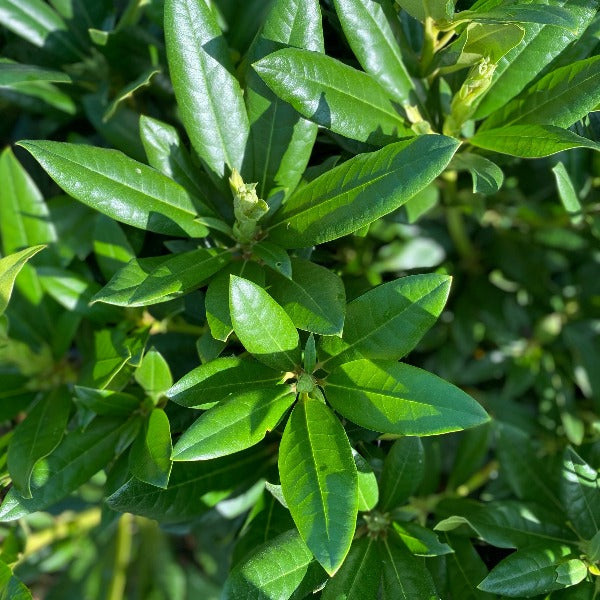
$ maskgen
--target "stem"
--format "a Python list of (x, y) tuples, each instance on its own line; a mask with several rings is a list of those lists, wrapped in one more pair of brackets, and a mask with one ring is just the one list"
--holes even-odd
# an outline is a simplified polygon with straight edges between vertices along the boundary
[(107, 600), (123, 600), (127, 577), (127, 570), (131, 556), (132, 542), (132, 515), (128, 513), (124, 513), (118, 521), (115, 544), (116, 544), (114, 558), (114, 568), (106, 596)]
[(475, 249), (468, 236), (461, 209), (457, 207), (448, 207), (446, 211), (446, 215), (448, 230), (455, 246), (462, 258), (469, 262), (473, 262), (476, 254)]
[(421, 58), (421, 74), (425, 76), (430, 66), (433, 59), (437, 40), (437, 31), (435, 27), (433, 19), (427, 16), (424, 26), (424, 35), (425, 33)]

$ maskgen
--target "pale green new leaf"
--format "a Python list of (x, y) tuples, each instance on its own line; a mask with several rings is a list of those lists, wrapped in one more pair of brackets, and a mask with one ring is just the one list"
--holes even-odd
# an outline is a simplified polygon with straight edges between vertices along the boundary
[(373, 510), (378, 503), (379, 499), (379, 489), (376, 476), (368, 462), (354, 449), (352, 450), (353, 455), (357, 470), (358, 478), (358, 510), (363, 512)]
[(252, 65), (256, 71), (275, 94), (293, 106), (302, 116), (334, 132), (349, 138), (382, 146), (403, 137), (411, 137), (415, 134), (406, 124), (393, 98), (374, 78), (333, 58), (317, 52), (293, 48), (286, 48), (273, 53)]
[(201, 286), (204, 282), (227, 264), (231, 258), (231, 254), (225, 250), (220, 250), (200, 248), (192, 251), (175, 254), (169, 256), (144, 259), (134, 259), (116, 273), (106, 286), (93, 297), (92, 301), (122, 306), (144, 306), (164, 302), (183, 295)]
[(172, 386), (173, 382), (169, 365), (165, 358), (152, 347), (144, 356), (141, 363), (135, 372), (134, 376), (136, 381), (155, 402)]
[(559, 197), (565, 209), (569, 215), (573, 224), (579, 224), (582, 220), (582, 206), (568, 172), (563, 163), (559, 161), (552, 169), (555, 178)]
[(359, 155), (334, 168), (301, 187), (283, 206), (275, 215), (269, 231), (269, 240), (287, 248), (306, 247), (335, 239), (353, 232), (398, 208), (437, 177), (446, 167), (459, 145), (459, 141), (440, 135), (424, 135), (412, 139), (391, 144), (378, 151)]
[(301, 364), (301, 356), (298, 333), (292, 321), (281, 306), (262, 288), (251, 281), (232, 275), (230, 282), (230, 313), (234, 331), (248, 352), (267, 365), (281, 371), (293, 371), (296, 365)]
[(372, 362), (367, 358), (340, 365), (326, 380), (326, 393), (328, 401), (340, 414), (365, 428), (386, 433), (408, 435), (432, 435), (465, 429), (485, 423), (490, 419), (481, 406), (463, 391), (431, 373), (406, 364), (389, 361)]
[(416, 104), (416, 94), (415, 87), (403, 62), (401, 50), (397, 42), (389, 20), (396, 18), (390, 3), (386, 0), (379, 2), (368, 0), (335, 0), (335, 8), (346, 39), (364, 70), (372, 76), (391, 96), (401, 103)]
[(223, 178), (233, 168), (241, 171), (249, 129), (249, 125), (241, 88), (233, 73), (233, 68), (229, 49), (214, 15), (204, 0), (166, 0), (164, 22), (167, 53), (171, 77), (181, 116), (187, 132), (197, 153), (217, 179)]
[(337, 418), (322, 402), (308, 397), (297, 403), (287, 423), (279, 448), (279, 470), (283, 494), (300, 534), (315, 557), (330, 575), (334, 574), (342, 564), (349, 550), (355, 530), (358, 505), (358, 487), (357, 472), (350, 445), (343, 427)]
[(345, 561), (340, 569), (333, 578), (328, 581), (321, 597), (324, 600), (376, 600), (379, 588), (382, 569), (382, 561), (380, 553), (380, 547), (381, 543), (369, 537), (363, 537), (354, 542)]
[(453, 25), (471, 21), (487, 23), (535, 23), (560, 27), (574, 31), (578, 28), (579, 22), (570, 11), (560, 6), (555, 6), (544, 4), (533, 4), (521, 5), (513, 3), (504, 6), (500, 5), (486, 10), (468, 10), (459, 12), (453, 20)]
[[(62, 189), (78, 200), (118, 221), (143, 229), (169, 235), (178, 236), (205, 237), (207, 229), (194, 220), (198, 215), (196, 207), (187, 192), (177, 183), (153, 169), (128, 157), (119, 151), (78, 144), (37, 140), (20, 142), (21, 146), (28, 150)], [(209, 214), (206, 208), (204, 214)]]
[(587, 575), (587, 568), (581, 560), (575, 558), (576, 554), (571, 547), (565, 545), (553, 543), (547, 543), (539, 546), (517, 551), (500, 562), (478, 586), (480, 590), (516, 598), (531, 597), (572, 586), (582, 581)]
[(322, 338), (319, 348), (322, 362), (329, 371), (336, 365), (364, 356), (375, 359), (399, 359), (412, 350), (441, 314), (450, 290), (451, 278), (445, 275), (435, 274), (423, 274), (404, 277), (377, 287), (358, 297), (347, 305), (343, 338), (332, 337)]
[(452, 0), (396, 0), (397, 3), (413, 17), (423, 22), (426, 18), (430, 18), (435, 21), (439, 21), (443, 23), (452, 18), (454, 11), (454, 4)]
[(538, 158), (548, 156), (563, 151), (575, 148), (587, 148), (600, 151), (600, 144), (578, 135), (568, 130), (549, 125), (513, 125), (495, 129), (491, 129), (476, 133), (473, 137), (469, 138), (468, 142), (474, 146), (500, 153), (525, 158)]
[(549, 73), (502, 108), (491, 114), (482, 124), (478, 131), (521, 124), (553, 125), (559, 127), (567, 128), (584, 117), (600, 103), (600, 56), (595, 56), (565, 66)]
[(235, 453), (253, 446), (262, 440), (268, 432), (274, 429), (285, 413), (295, 400), (295, 394), (291, 392), (289, 386), (271, 386), (234, 395), (202, 414), (179, 438), (173, 450), (173, 460), (180, 461), (206, 460)]
[(171, 458), (172, 446), (169, 420), (163, 409), (155, 408), (151, 412), (147, 420), (132, 445), (129, 458), (129, 468), (132, 474), (139, 480), (158, 487), (166, 489), (168, 484), (172, 466)]
[(305, 576), (313, 559), (312, 554), (295, 529), (281, 534), (258, 547), (232, 570), (225, 584), (222, 597), (223, 600), (238, 600), (242, 598), (252, 598), (256, 600), (286, 600), (290, 598)]
[(194, 369), (182, 377), (166, 394), (169, 399), (183, 406), (207, 408), (233, 394), (238, 395), (250, 389), (273, 387), (281, 380), (281, 374), (269, 367), (251, 358), (227, 357), (213, 360)]
[(2, 315), (7, 308), (13, 289), (15, 279), (29, 259), (46, 247), (45, 245), (38, 245), (9, 255), (0, 259), (0, 315)]
[(7, 466), (14, 486), (24, 498), (31, 498), (30, 480), (34, 468), (37, 462), (52, 452), (60, 442), (65, 431), (71, 407), (71, 399), (66, 387), (60, 387), (41, 397), (29, 412), (27, 416), (15, 429), (8, 448), (7, 459)]

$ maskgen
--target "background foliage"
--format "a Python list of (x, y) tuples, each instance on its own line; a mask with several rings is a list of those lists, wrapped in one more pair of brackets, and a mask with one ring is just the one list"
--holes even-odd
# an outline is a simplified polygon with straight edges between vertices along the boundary
[(600, 418), (600, 289), (599, 266), (600, 20), (596, 1), (507, 1), (383, 0), (161, 1), (0, 0), (0, 131), (6, 146), (0, 158), (0, 539), (0, 596), (9, 598), (168, 599), (206, 598), (449, 599), (536, 598), (591, 600), (600, 595)]

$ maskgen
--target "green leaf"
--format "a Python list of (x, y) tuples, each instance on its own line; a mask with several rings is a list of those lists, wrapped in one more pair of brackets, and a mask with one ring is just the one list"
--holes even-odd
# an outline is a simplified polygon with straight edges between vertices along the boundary
[(566, 509), (568, 519), (580, 535), (586, 539), (591, 539), (600, 529), (600, 474), (588, 464), (571, 448), (567, 448), (564, 453), (562, 471), (560, 483), (560, 494), (562, 502)]
[(587, 568), (583, 562), (575, 558), (572, 548), (564, 545), (547, 543), (541, 546), (518, 551), (501, 561), (477, 587), (481, 590), (506, 596), (519, 598), (530, 597), (571, 586), (581, 582), (587, 575)]
[(451, 19), (454, 12), (454, 6), (452, 0), (396, 0), (397, 3), (412, 16), (420, 21), (424, 22), (426, 18), (430, 18), (434, 20), (443, 22)]
[(445, 535), (454, 550), (446, 559), (448, 579), (448, 588), (453, 597), (469, 600), (496, 600), (497, 596), (476, 589), (477, 584), (488, 574), (488, 570), (477, 552), (472, 545), (469, 539), (458, 536), (452, 537)]
[(134, 376), (136, 381), (153, 400), (155, 404), (173, 384), (170, 368), (168, 363), (159, 352), (152, 348), (144, 356), (141, 363), (135, 372)]
[(285, 277), (292, 279), (292, 266), (290, 258), (286, 250), (275, 244), (264, 241), (256, 244), (252, 247), (252, 251), (255, 257), (261, 260), (264, 264), (280, 273)]
[(248, 280), (232, 275), (230, 282), (230, 312), (234, 330), (246, 350), (268, 366), (281, 371), (293, 371), (301, 361), (298, 331), (282, 307), (278, 305), (264, 289)]
[[(441, 173), (448, 164), (459, 144), (454, 139), (439, 135), (424, 135), (413, 139), (389, 145), (378, 151), (359, 155), (334, 168), (301, 187), (275, 216), (269, 231), (269, 240), (287, 248), (306, 247), (332, 240), (353, 232), (400, 207)], [(428, 157), (427, 161), (421, 160), (424, 155)]]
[(522, 548), (533, 545), (540, 545), (547, 542), (561, 542), (568, 543), (575, 540), (573, 532), (564, 525), (561, 515), (543, 506), (514, 500), (495, 501), (484, 504), (464, 499), (451, 501), (441, 504), (440, 509), (446, 513), (451, 512), (452, 516), (442, 520), (434, 528), (438, 531), (451, 531), (464, 525), (470, 527), (481, 539), (494, 546), (504, 548)]
[(213, 13), (204, 0), (167, 0), (165, 4), (164, 23), (167, 53), (171, 77), (181, 116), (187, 132), (197, 153), (215, 177), (221, 180), (233, 167), (241, 172), (249, 126), (241, 88), (235, 77), (228, 47)]
[(178, 461), (206, 460), (235, 453), (253, 446), (262, 440), (268, 432), (274, 429), (296, 398), (288, 386), (274, 386), (240, 393), (224, 400), (203, 414), (181, 435), (173, 450), (173, 460)]
[(225, 584), (222, 596), (223, 600), (236, 600), (240, 598), (253, 598), (257, 600), (286, 599), (290, 598), (305, 576), (313, 559), (312, 554), (296, 531), (292, 529), (259, 546), (232, 570)]
[(329, 357), (321, 362), (330, 370), (341, 363), (365, 356), (376, 359), (399, 359), (412, 350), (441, 314), (450, 290), (451, 278), (441, 274), (424, 274), (404, 277), (379, 286), (360, 296), (347, 305), (344, 332), (342, 339), (331, 337), (321, 339), (319, 351)]
[(349, 550), (355, 530), (358, 505), (358, 485), (357, 472), (349, 443), (341, 423), (323, 403), (311, 398), (305, 398), (297, 403), (288, 421), (281, 441), (279, 453), (279, 470), (283, 493), (299, 532), (315, 557), (330, 575), (334, 574), (342, 564)]
[(208, 408), (231, 395), (237, 395), (251, 389), (274, 387), (281, 379), (281, 374), (251, 358), (227, 357), (229, 358), (218, 358), (194, 369), (181, 378), (166, 394), (169, 399), (183, 406)]
[(454, 155), (448, 168), (460, 171), (469, 171), (471, 175), (473, 183), (473, 192), (488, 195), (494, 194), (498, 192), (503, 184), (504, 176), (502, 170), (492, 161), (479, 155), (466, 152)]
[(372, 362), (367, 358), (340, 365), (326, 380), (326, 398), (338, 412), (355, 423), (368, 429), (386, 433), (408, 435), (432, 435), (465, 429), (485, 423), (489, 418), (481, 406), (463, 391), (433, 374), (409, 365), (388, 361)]
[(415, 88), (402, 59), (402, 52), (397, 42), (389, 20), (396, 18), (389, 1), (373, 2), (369, 0), (335, 0), (335, 8), (346, 39), (364, 70), (372, 76), (393, 98), (402, 103), (416, 104)]
[(400, 539), (413, 555), (428, 557), (440, 556), (453, 553), (453, 549), (447, 544), (440, 542), (438, 538), (434, 532), (413, 522), (393, 523), (394, 530)]
[(523, 29), (517, 25), (501, 25), (470, 23), (463, 33), (455, 43), (460, 54), (456, 60), (456, 66), (462, 67), (476, 64), (485, 58), (495, 65), (512, 49), (523, 39), (524, 33)]
[(0, 597), (7, 600), (32, 600), (32, 596), (30, 592), (27, 588), (17, 577), (13, 575), (12, 571), (8, 565), (1, 561), (0, 562)]
[(0, 521), (4, 522), (19, 519), (30, 513), (48, 508), (75, 490), (108, 464), (114, 458), (119, 439), (132, 427), (133, 421), (103, 417), (98, 417), (84, 430), (71, 431), (53, 452), (39, 465), (31, 486), (32, 499), (24, 499), (13, 488), (9, 491), (0, 507)]
[(423, 445), (418, 437), (402, 437), (394, 442), (387, 455), (384, 462), (380, 486), (380, 509), (385, 512), (393, 509), (405, 503), (418, 487), (423, 477), (425, 466)]
[(453, 25), (471, 21), (487, 23), (535, 23), (560, 27), (576, 32), (579, 25), (578, 21), (570, 11), (560, 6), (555, 6), (544, 4), (537, 4), (519, 5), (514, 3), (506, 6), (501, 5), (485, 10), (468, 10), (459, 12), (453, 20)]
[[(296, 187), (308, 162), (317, 133), (317, 125), (301, 117), (295, 109), (275, 95), (260, 78), (253, 68), (248, 67), (246, 77), (245, 99), (250, 123), (250, 137), (253, 153), (253, 179), (258, 181), (257, 192), (259, 197), (264, 199), (272, 206), (277, 207)], [(320, 9), (318, 0), (281, 0), (273, 3), (262, 30), (250, 49), (246, 59), (249, 64), (253, 63), (285, 45), (321, 52), (324, 48)]]
[(229, 291), (231, 274), (242, 277), (262, 286), (265, 282), (264, 270), (256, 263), (251, 261), (233, 261), (215, 277), (211, 281), (206, 289), (205, 305), (207, 321), (212, 335), (215, 339), (225, 342), (233, 331), (229, 306)]
[(172, 466), (171, 457), (172, 448), (170, 426), (168, 418), (163, 409), (155, 408), (151, 412), (143, 428), (139, 433), (132, 446), (129, 457), (129, 469), (136, 478), (151, 485), (166, 489), (168, 484)]
[(377, 504), (379, 500), (379, 490), (376, 476), (369, 464), (356, 450), (352, 449), (352, 451), (357, 470), (358, 478), (358, 511), (371, 511)]
[(340, 277), (326, 268), (306, 260), (295, 258), (291, 260), (292, 270), (292, 279), (281, 276), (273, 276), (269, 294), (283, 307), (297, 328), (323, 335), (340, 335), (343, 329), (346, 305), (344, 285)]
[(70, 83), (71, 79), (67, 74), (61, 71), (56, 71), (38, 66), (18, 63), (10, 63), (0, 62), (0, 86), (8, 86), (26, 82), (33, 82), (40, 81), (55, 82)]
[(245, 453), (206, 461), (199, 461), (191, 463), (174, 463), (168, 487), (164, 490), (135, 479), (130, 480), (107, 498), (107, 504), (114, 510), (136, 514), (163, 522), (181, 522), (198, 516), (209, 510), (210, 495), (219, 494), (228, 495), (234, 490), (250, 482), (254, 482), (271, 462), (271, 449), (253, 449)]
[(193, 202), (185, 190), (175, 182), (151, 168), (130, 158), (118, 151), (79, 144), (45, 141), (24, 141), (19, 144), (28, 150), (60, 187), (76, 199), (120, 222), (166, 235), (200, 237), (207, 235), (207, 229), (194, 220), (198, 214)]
[(550, 125), (565, 128), (569, 127), (595, 109), (600, 101), (600, 56), (595, 56), (557, 69), (549, 73), (502, 108), (494, 112), (482, 124), (479, 131), (514, 125), (527, 124)]
[[(597, 13), (597, 8), (593, 4), (576, 0), (560, 0), (553, 5), (561, 6), (569, 12), (577, 25), (575, 30), (558, 29), (554, 26), (534, 23), (523, 23), (525, 35), (521, 42), (507, 54), (496, 67), (492, 84), (487, 90), (474, 115), (474, 119), (481, 119), (504, 106), (519, 93), (555, 58), (568, 46), (581, 35)], [(543, 4), (540, 10), (544, 10), (548, 7)]]
[(99, 415), (112, 416), (128, 416), (140, 407), (140, 399), (130, 394), (111, 390), (103, 390), (80, 386), (75, 386), (74, 391), (77, 402), (89, 410)]
[(382, 569), (382, 565), (379, 547), (380, 543), (369, 537), (363, 537), (354, 542), (345, 561), (340, 569), (333, 578), (329, 580), (321, 596), (323, 600), (377, 600)]
[(562, 151), (582, 147), (600, 151), (600, 144), (580, 136), (568, 130), (549, 125), (514, 125), (495, 129), (491, 129), (476, 133), (468, 141), (471, 145), (496, 152), (524, 158), (536, 158), (548, 156)]
[(167, 301), (184, 295), (198, 288), (209, 278), (225, 266), (231, 259), (231, 254), (227, 250), (199, 248), (199, 249), (163, 257), (143, 259), (134, 259), (116, 273), (106, 286), (93, 297), (92, 302), (101, 302), (121, 306), (144, 306)]
[(160, 73), (160, 69), (149, 68), (121, 89), (114, 98), (106, 109), (102, 118), (105, 122), (112, 118), (122, 103), (131, 99), (134, 93), (145, 87), (149, 86), (154, 76)]
[(560, 199), (565, 209), (569, 215), (572, 223), (576, 225), (582, 221), (582, 206), (579, 200), (577, 193), (566, 169), (563, 163), (559, 161), (552, 169), (556, 180), (557, 188)]
[(8, 305), (13, 289), (15, 279), (29, 259), (46, 247), (45, 245), (38, 245), (9, 255), (0, 259), (0, 316), (4, 313)]
[(277, 51), (253, 64), (255, 70), (275, 94), (290, 104), (304, 117), (336, 133), (352, 139), (376, 145), (384, 145), (402, 137), (411, 137), (415, 134), (406, 124), (389, 93), (371, 76), (324, 54), (296, 48), (287, 48)]
[(383, 540), (381, 551), (383, 566), (382, 600), (413, 600), (417, 598), (424, 600), (437, 600), (439, 596), (436, 591), (433, 581), (425, 565), (424, 559), (414, 556), (406, 547), (394, 532)]
[(32, 498), (30, 480), (34, 467), (38, 461), (50, 454), (60, 443), (66, 428), (71, 407), (71, 399), (65, 387), (59, 387), (52, 392), (40, 398), (29, 412), (27, 416), (15, 429), (8, 448), (7, 459), (7, 467), (13, 483), (15, 487), (24, 498)]

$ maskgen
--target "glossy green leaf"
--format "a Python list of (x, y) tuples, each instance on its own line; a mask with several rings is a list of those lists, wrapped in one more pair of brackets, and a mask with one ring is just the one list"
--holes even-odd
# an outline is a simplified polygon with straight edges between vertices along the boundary
[(165, 359), (159, 352), (152, 347), (144, 356), (140, 365), (136, 370), (134, 375), (137, 382), (144, 390), (155, 402), (171, 388), (173, 381), (169, 365)]
[(436, 21), (440, 21), (444, 22), (452, 17), (454, 10), (453, 2), (450, 0), (396, 0), (397, 3), (413, 17), (424, 22), (426, 18), (430, 18)]
[(473, 192), (488, 195), (494, 194), (498, 192), (503, 184), (504, 176), (500, 167), (490, 160), (480, 155), (465, 152), (454, 155), (449, 167), (460, 171), (468, 171), (471, 175), (473, 183)]
[(340, 277), (326, 268), (306, 260), (295, 258), (291, 260), (292, 270), (292, 278), (274, 276), (268, 292), (285, 310), (297, 328), (323, 335), (340, 335), (343, 329), (346, 305), (344, 285)]
[(109, 390), (103, 390), (80, 386), (75, 386), (74, 389), (76, 402), (87, 409), (99, 415), (112, 416), (128, 416), (140, 407), (140, 399), (128, 393)]
[(279, 448), (279, 470), (283, 493), (299, 532), (315, 557), (331, 576), (336, 572), (344, 560), (349, 550), (355, 530), (358, 505), (358, 487), (357, 472), (349, 443), (341, 423), (323, 403), (310, 397), (297, 403), (287, 423)]
[(582, 219), (582, 206), (568, 172), (563, 163), (559, 161), (552, 169), (556, 180), (557, 188), (560, 199), (565, 209), (569, 215), (573, 224), (578, 224)]
[(600, 101), (600, 57), (596, 56), (567, 65), (549, 73), (505, 106), (492, 114), (482, 124), (479, 131), (514, 125), (527, 124), (552, 125), (565, 128), (569, 127), (595, 109)]
[(571, 448), (567, 448), (564, 454), (560, 485), (560, 496), (570, 522), (579, 534), (585, 539), (591, 539), (600, 529), (600, 473), (588, 464)]
[(195, 149), (210, 171), (218, 178), (223, 178), (233, 167), (241, 172), (249, 128), (248, 119), (240, 86), (233, 74), (233, 68), (228, 47), (213, 13), (204, 0), (166, 0), (164, 22), (169, 68), (182, 119)]
[(389, 1), (375, 2), (371, 0), (335, 0), (335, 8), (346, 39), (364, 70), (372, 76), (393, 98), (402, 103), (415, 104), (415, 86), (410, 77), (402, 59), (402, 52), (397, 42), (389, 20), (396, 18)]
[(254, 255), (266, 265), (271, 268), (280, 273), (285, 277), (292, 278), (292, 266), (290, 258), (286, 250), (275, 244), (264, 241), (254, 245), (252, 249)]
[(587, 568), (581, 560), (574, 558), (575, 554), (569, 546), (554, 543), (548, 543), (541, 546), (520, 550), (501, 561), (477, 587), (481, 590), (506, 596), (519, 598), (530, 597), (571, 586), (577, 584), (587, 576)]
[(61, 71), (55, 71), (34, 65), (18, 63), (10, 63), (0, 62), (0, 86), (14, 85), (19, 83), (40, 81), (55, 82), (70, 83), (71, 79), (67, 74)]
[(281, 306), (276, 303), (270, 295), (259, 286), (248, 280), (232, 275), (230, 282), (230, 312), (234, 330), (246, 350), (266, 365), (281, 371), (293, 371), (296, 365), (300, 364), (301, 358), (298, 333), (292, 321)]
[(368, 462), (353, 448), (353, 455), (357, 470), (358, 476), (358, 511), (371, 511), (377, 504), (379, 500), (379, 490), (376, 476)]
[(455, 552), (446, 557), (448, 586), (451, 596), (467, 600), (496, 600), (497, 596), (477, 589), (477, 586), (488, 573), (486, 566), (468, 538), (460, 536), (445, 536)]
[(579, 25), (578, 21), (570, 11), (560, 6), (532, 3), (527, 5), (511, 4), (505, 6), (501, 5), (485, 10), (478, 11), (474, 10), (461, 11), (453, 20), (453, 24), (457, 24), (471, 21), (489, 23), (535, 23), (560, 27), (576, 31)]
[(404, 504), (418, 487), (423, 477), (425, 466), (425, 459), (423, 446), (419, 437), (402, 437), (394, 442), (385, 459), (380, 484), (380, 509), (385, 512)]
[(14, 490), (10, 490), (0, 507), (0, 521), (10, 521), (19, 519), (30, 513), (48, 508), (75, 490), (108, 464), (115, 456), (117, 444), (122, 435), (132, 428), (132, 421), (103, 417), (97, 417), (84, 431), (78, 430), (70, 432), (44, 462), (41, 469), (36, 469), (36, 474), (31, 483), (32, 499), (25, 499)]
[(552, 5), (565, 8), (570, 14), (576, 24), (576, 30), (569, 30), (549, 25), (533, 23), (523, 23), (525, 35), (521, 42), (506, 55), (496, 67), (492, 84), (487, 90), (475, 113), (474, 118), (480, 119), (503, 107), (518, 94), (555, 58), (581, 34), (596, 15), (597, 9), (593, 4), (576, 0), (559, 0)]
[(330, 371), (336, 365), (364, 356), (376, 359), (399, 359), (412, 350), (423, 336), (435, 322), (442, 311), (448, 297), (451, 281), (450, 277), (437, 274), (424, 274), (404, 277), (377, 287), (358, 297), (347, 305), (344, 331), (342, 339), (331, 337), (321, 339), (318, 353), (328, 355), (320, 358)]
[(13, 573), (9, 566), (2, 561), (0, 561), (0, 598), (8, 600), (32, 600), (32, 596), (30, 591), (27, 588)]
[[(490, 24), (470, 23), (463, 33), (455, 43), (456, 50), (459, 54), (456, 60), (456, 67), (463, 67), (477, 64), (484, 58), (489, 60), (492, 64), (496, 64), (512, 49), (520, 43), (524, 35), (523, 28), (517, 25), (498, 25)], [(453, 45), (449, 50), (455, 49)], [(451, 62), (450, 69), (454, 66)], [(455, 55), (452, 51), (451, 56)]]
[(575, 540), (573, 532), (565, 526), (561, 515), (541, 505), (512, 500), (501, 500), (483, 504), (468, 500), (458, 500), (441, 505), (444, 512), (453, 512), (452, 516), (442, 520), (434, 528), (438, 531), (450, 531), (465, 525), (471, 528), (481, 539), (494, 546), (504, 548), (523, 548), (533, 545), (540, 545), (548, 541), (569, 543)]
[(39, 245), (9, 255), (0, 259), (0, 315), (2, 315), (7, 307), (11, 296), (16, 278), (29, 259), (47, 246)]
[(170, 400), (187, 407), (207, 407), (221, 401), (231, 395), (235, 396), (251, 389), (274, 387), (281, 379), (281, 374), (251, 358), (227, 357), (229, 358), (218, 358), (194, 369), (181, 378), (166, 394)]
[(441, 542), (433, 531), (413, 522), (393, 523), (394, 530), (402, 542), (410, 551), (413, 555), (427, 557), (440, 556), (453, 553), (453, 549), (447, 544)]
[(222, 600), (236, 600), (242, 598), (254, 598), (258, 600), (282, 600), (291, 598), (293, 593), (300, 584), (306, 574), (313, 559), (312, 554), (296, 531), (292, 530), (281, 534), (273, 539), (259, 546), (232, 570), (225, 584)]
[(361, 359), (339, 366), (326, 380), (326, 398), (340, 414), (365, 428), (386, 433), (409, 435), (431, 435), (464, 429), (482, 424), (489, 419), (482, 407), (463, 391), (431, 373), (406, 364), (388, 361), (373, 362), (367, 359)]
[(181, 236), (204, 237), (208, 230), (194, 220), (198, 214), (193, 202), (187, 192), (175, 182), (151, 168), (130, 158), (118, 151), (77, 144), (46, 141), (27, 141), (19, 143), (31, 153), (57, 184), (73, 197), (118, 221), (140, 228), (168, 235)]
[(431, 576), (425, 565), (424, 559), (414, 556), (406, 547), (394, 532), (382, 541), (381, 553), (383, 564), (382, 599), (387, 600), (412, 600), (416, 598), (427, 600), (437, 600), (438, 596)]
[(227, 250), (199, 249), (164, 257), (145, 259), (134, 259), (116, 273), (106, 286), (93, 297), (92, 302), (102, 302), (119, 306), (144, 306), (170, 300), (191, 292), (226, 265), (231, 258), (231, 254)]
[(31, 498), (30, 480), (34, 467), (38, 461), (50, 454), (59, 444), (65, 431), (71, 407), (71, 399), (65, 387), (59, 387), (52, 392), (40, 398), (29, 412), (27, 416), (15, 429), (8, 448), (7, 459), (8, 470), (14, 486), (24, 498)]
[[(332, 169), (299, 189), (275, 216), (269, 231), (269, 240), (288, 248), (305, 247), (332, 240), (355, 231), (401, 206), (442, 172), (449, 162), (459, 143), (454, 139), (438, 135), (424, 135), (413, 139), (389, 145), (378, 151), (359, 155)], [(421, 160), (424, 155), (428, 157), (427, 161)]]
[(129, 467), (132, 474), (139, 480), (166, 490), (168, 484), (172, 466), (171, 457), (172, 448), (170, 426), (169, 420), (163, 409), (155, 408), (151, 412), (147, 420), (132, 445), (129, 457)]
[(384, 145), (402, 137), (411, 137), (415, 134), (406, 124), (389, 93), (372, 77), (333, 58), (317, 52), (293, 48), (287, 48), (277, 51), (257, 62), (252, 66), (275, 94), (293, 106), (302, 116), (336, 133), (352, 139), (376, 145)]
[(209, 509), (210, 494), (221, 494), (226, 495), (249, 482), (254, 483), (270, 462), (270, 449), (254, 449), (245, 453), (206, 461), (199, 461), (191, 463), (174, 463), (168, 487), (164, 490), (132, 478), (107, 498), (108, 505), (115, 510), (137, 514), (163, 522), (182, 522), (200, 515)]
[[(317, 132), (317, 125), (301, 117), (295, 109), (273, 93), (261, 79), (253, 68), (247, 69), (245, 97), (250, 124), (250, 137), (253, 153), (253, 179), (258, 181), (257, 194), (272, 206), (278, 206), (284, 198), (295, 189), (308, 162)], [(272, 4), (259, 36), (255, 40), (246, 58), (250, 65), (284, 46), (292, 46), (323, 53), (324, 47), (320, 8), (318, 0), (281, 0)]]
[(253, 446), (262, 440), (268, 432), (274, 429), (285, 413), (295, 400), (295, 395), (288, 386), (273, 386), (237, 394), (223, 401), (200, 416), (179, 438), (173, 450), (173, 460), (178, 461), (206, 460), (235, 453)]
[(503, 154), (526, 158), (539, 158), (574, 148), (589, 148), (597, 151), (600, 150), (600, 144), (580, 136), (568, 130), (549, 125), (514, 125), (495, 129), (491, 129), (476, 133), (473, 137), (469, 138), (468, 142), (474, 146)]
[(212, 335), (215, 339), (226, 342), (233, 330), (229, 306), (229, 291), (231, 274), (245, 278), (259, 285), (264, 285), (265, 281), (264, 271), (257, 263), (250, 261), (233, 261), (216, 276), (211, 281), (206, 289), (205, 306), (207, 321)]
[(382, 568), (380, 549), (380, 542), (368, 537), (363, 537), (354, 542), (343, 565), (333, 578), (329, 580), (321, 596), (323, 600), (377, 600)]

